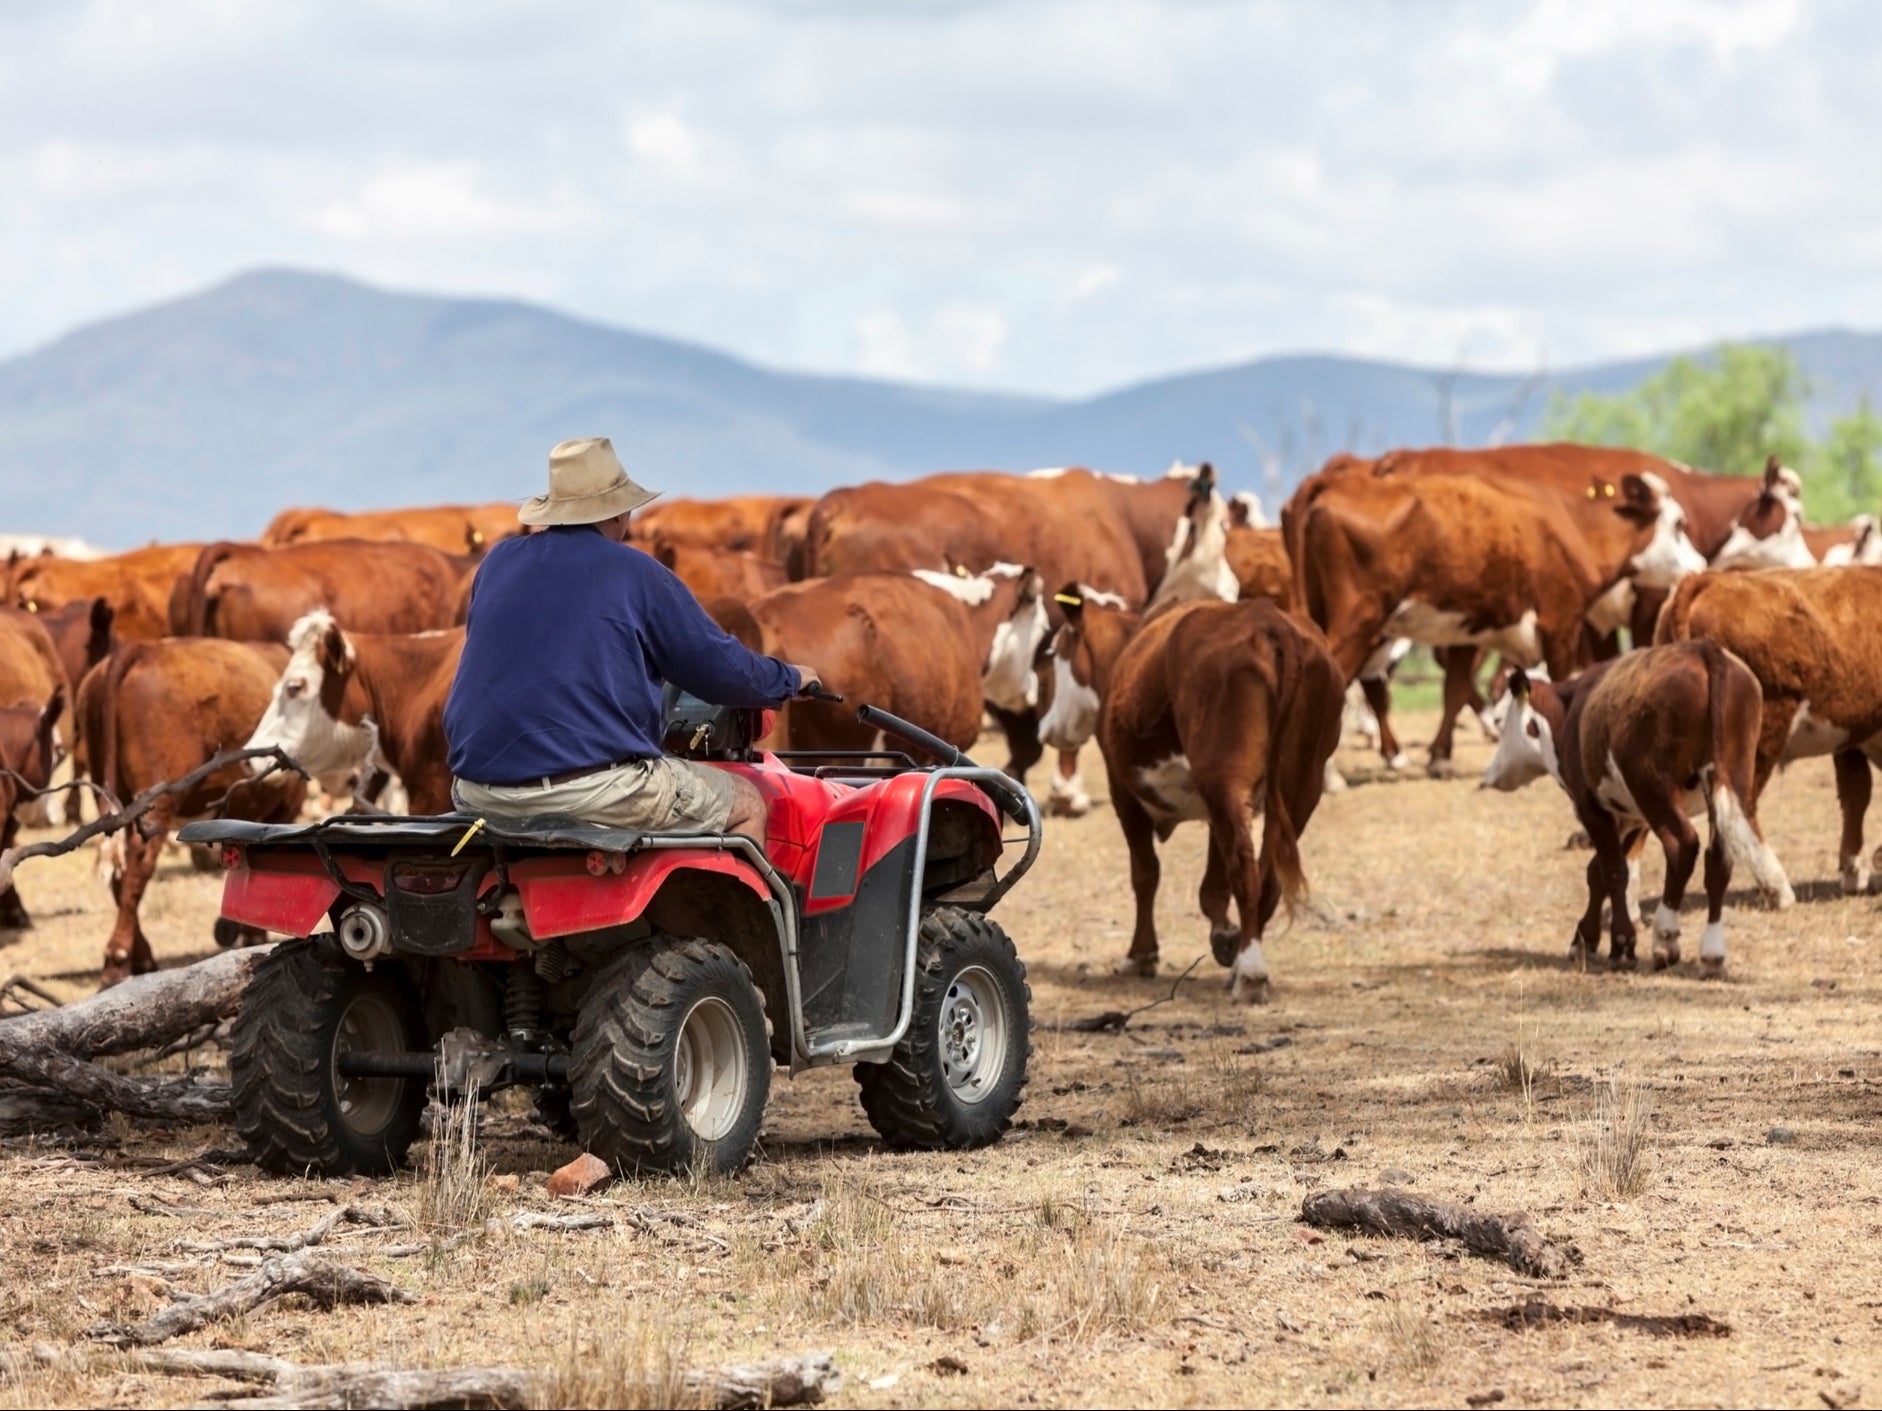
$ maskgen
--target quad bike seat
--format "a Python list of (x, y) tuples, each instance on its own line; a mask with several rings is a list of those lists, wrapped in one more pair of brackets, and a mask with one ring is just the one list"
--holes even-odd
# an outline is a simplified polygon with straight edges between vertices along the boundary
[[(455, 845), (477, 821), (473, 815), (455, 813), (432, 816), (378, 815), (337, 815), (317, 824), (265, 824), (231, 819), (191, 822), (178, 835), (181, 841), (204, 844), (266, 845), (315, 843), (413, 847)], [(526, 819), (485, 820), (475, 841), (524, 848), (573, 849), (630, 852), (651, 835), (639, 830), (616, 829), (586, 823), (568, 814), (548, 814)]]

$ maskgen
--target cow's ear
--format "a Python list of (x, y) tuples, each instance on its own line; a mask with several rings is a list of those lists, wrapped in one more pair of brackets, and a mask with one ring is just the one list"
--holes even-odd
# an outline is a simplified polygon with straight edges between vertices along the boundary
[(1526, 702), (1531, 695), (1531, 681), (1525, 670), (1516, 667), (1510, 674), (1507, 684), (1512, 697), (1518, 704)]
[(109, 636), (115, 620), (115, 609), (107, 597), (99, 596), (92, 601), (89, 617), (90, 632), (95, 637), (104, 638)]
[(341, 674), (349, 670), (353, 662), (353, 648), (336, 622), (330, 623), (320, 641), (317, 659), (323, 670)]
[(1081, 620), (1085, 602), (1078, 584), (1073, 583), (1065, 586), (1055, 594), (1055, 600), (1063, 610), (1066, 620), (1075, 624)]
[(1204, 460), (1200, 465), (1195, 478), (1195, 484), (1198, 491), (1204, 494), (1212, 493), (1215, 487), (1216, 479), (1216, 474), (1211, 463)]
[(673, 543), (663, 535), (656, 534), (652, 541), (651, 554), (655, 559), (670, 570), (674, 568), (677, 561), (677, 552)]
[(1763, 475), (1764, 484), (1767, 491), (1774, 490), (1779, 484), (1781, 479), (1782, 465), (1780, 457), (1774, 452), (1768, 455)]
[(1620, 486), (1621, 490), (1620, 503), (1616, 508), (1623, 512), (1633, 512), (1648, 515), (1657, 515), (1662, 501), (1662, 488), (1654, 482), (1654, 478), (1631, 472), (1621, 478)]
[(1019, 601), (1022, 606), (1032, 604), (1044, 594), (1043, 577), (1033, 568), (1027, 567), (1022, 570), (1020, 578)]

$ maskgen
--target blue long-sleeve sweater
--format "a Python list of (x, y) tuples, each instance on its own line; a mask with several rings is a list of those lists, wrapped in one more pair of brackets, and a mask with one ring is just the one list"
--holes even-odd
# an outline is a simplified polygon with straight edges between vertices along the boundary
[(651, 556), (612, 542), (591, 526), (564, 526), (496, 543), (478, 569), (469, 610), (465, 650), (443, 715), (453, 775), (486, 785), (522, 784), (555, 774), (661, 753), (661, 686), (669, 680), (702, 699), (739, 707), (773, 706), (788, 700), (800, 684), (792, 667), (752, 652), (720, 629), (676, 576)]

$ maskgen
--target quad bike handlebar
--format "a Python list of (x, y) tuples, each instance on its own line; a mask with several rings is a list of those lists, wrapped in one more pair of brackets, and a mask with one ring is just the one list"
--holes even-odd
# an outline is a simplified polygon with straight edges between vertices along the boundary
[[(934, 756), (946, 768), (980, 769), (980, 765), (968, 755), (925, 729), (872, 705), (865, 704), (856, 708), (858, 720)], [(1019, 786), (1001, 777), (998, 783), (984, 778), (978, 781), (1006, 814), (1017, 822), (1026, 824), (1034, 811), (1031, 801)]]

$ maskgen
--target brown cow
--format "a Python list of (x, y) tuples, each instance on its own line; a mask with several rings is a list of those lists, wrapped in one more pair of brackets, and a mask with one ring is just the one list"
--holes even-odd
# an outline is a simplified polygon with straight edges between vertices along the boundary
[(726, 550), (692, 543), (672, 541), (657, 535), (649, 542), (632, 544), (647, 551), (682, 580), (698, 599), (729, 597), (750, 600), (790, 582), (785, 565), (744, 550)]
[(869, 573), (806, 581), (773, 592), (748, 605), (770, 656), (817, 662), (825, 687), (848, 698), (844, 707), (798, 700), (785, 708), (772, 738), (775, 748), (842, 749), (867, 748), (877, 732), (855, 720), (854, 704), (869, 702), (909, 720), (961, 748), (970, 747), (978, 733), (984, 700), (1010, 708), (1028, 706), (1037, 686), (1032, 663), (1048, 629), (1039, 576), (1030, 570), (1003, 564), (983, 575)]
[(1700, 852), (1690, 816), (1707, 815), (1711, 833), (1704, 876), (1708, 910), (1700, 951), (1702, 975), (1720, 976), (1727, 960), (1721, 913), (1734, 861), (1749, 867), (1767, 898), (1782, 906), (1792, 899), (1789, 882), (1749, 816), (1762, 711), (1758, 682), (1746, 664), (1710, 640), (1650, 647), (1596, 665), (1567, 683), (1532, 682), (1520, 669), (1510, 677), (1511, 698), (1496, 754), (1484, 774), (1483, 786), (1510, 792), (1548, 773), (1564, 788), (1595, 849), (1587, 869), (1588, 903), (1571, 942), (1571, 954), (1584, 959), (1599, 955), (1602, 904), (1610, 906), (1610, 965), (1617, 969), (1635, 969), (1637, 932), (1630, 909), (1634, 859), (1649, 833), (1659, 840), (1666, 859), (1662, 898), (1652, 918), (1654, 970), (1679, 964), (1680, 906)]
[[(115, 612), (108, 599), (101, 596), (90, 600), (79, 599), (55, 609), (32, 612), (33, 617), (41, 623), (51, 640), (63, 666), (67, 682), (75, 687), (90, 669), (107, 656), (118, 640), (114, 630)], [(0, 609), (0, 614), (28, 611), (24, 609)]]
[(443, 713), (466, 637), (463, 628), (408, 634), (384, 634), (342, 630), (333, 613), (317, 608), (296, 622), (288, 634), (289, 657), (247, 744), (252, 749), (276, 744), (317, 777), (356, 772), (363, 781), (382, 768), (399, 776), (414, 813), (439, 814), (453, 810)]
[(1727, 540), (1712, 559), (1712, 566), (1719, 569), (1797, 568), (1882, 563), (1882, 538), (1874, 516), (1862, 514), (1845, 526), (1823, 527), (1808, 525), (1803, 521), (1801, 477), (1774, 455), (1769, 457), (1758, 497), (1737, 516)]
[[(1233, 1000), (1265, 1003), (1270, 985), (1260, 938), (1278, 903), (1292, 905), (1305, 888), (1297, 841), (1320, 801), (1326, 764), (1337, 745), (1344, 681), (1314, 629), (1297, 623), (1270, 601), (1185, 603), (1139, 617), (1116, 609), (1079, 605), (1073, 589), (1053, 651), (1058, 688), (1042, 729), (1057, 748), (1074, 749), (1094, 728), (1106, 765), (1113, 805), (1130, 851), (1137, 916), (1125, 972), (1154, 975), (1160, 953), (1153, 911), (1160, 873), (1156, 844), (1185, 819), (1208, 820), (1211, 842), (1200, 898), (1216, 960), (1230, 969)], [(1265, 814), (1259, 856), (1253, 838), (1251, 814)], [(1232, 895), (1238, 923), (1228, 918)]]
[[(224, 749), (240, 748), (267, 707), (270, 691), (287, 653), (279, 646), (196, 638), (124, 643), (87, 675), (79, 690), (76, 730), (82, 734), (93, 780), (124, 802), (153, 785), (180, 778)], [(142, 826), (116, 834), (105, 852), (119, 913), (105, 949), (103, 979), (106, 984), (158, 968), (138, 911), (168, 834), (182, 821), (211, 815), (281, 823), (295, 818), (305, 797), (305, 782), (290, 772), (255, 781), (239, 763), (216, 773), (186, 794), (161, 796), (145, 816)], [(259, 934), (219, 920), (214, 931), (219, 945), (260, 938)]]
[(519, 530), (516, 505), (510, 501), (489, 504), (433, 506), (377, 511), (343, 512), (317, 508), (295, 508), (282, 511), (268, 524), (259, 541), (262, 546), (274, 548), (316, 541), (347, 539), (425, 544), (452, 555), (480, 556), (490, 544)]
[(41, 557), (21, 563), (12, 576), (11, 603), (44, 614), (81, 600), (88, 602), (103, 596), (113, 609), (116, 635), (126, 640), (155, 640), (169, 631), (171, 599), (179, 579), (186, 580), (203, 546), (195, 544), (157, 545), (97, 560), (83, 561)]
[(1566, 678), (1579, 663), (1583, 618), (1599, 598), (1624, 578), (1663, 586), (1704, 565), (1681, 531), (1683, 512), (1654, 473), (1623, 475), (1614, 497), (1592, 513), (1570, 514), (1570, 499), (1547, 487), (1513, 487), (1475, 476), (1344, 476), (1325, 485), (1299, 522), (1298, 554), (1291, 552), (1304, 607), (1327, 634), (1330, 649), (1343, 672), (1356, 673), (1387, 638), (1404, 637), (1436, 646), (1470, 645), (1490, 648), (1523, 665), (1546, 662), (1553, 677)]
[(781, 562), (788, 562), (794, 549), (802, 544), (806, 520), (813, 501), (807, 496), (748, 495), (709, 500), (682, 498), (662, 499), (635, 514), (631, 528), (632, 540), (649, 543), (660, 537), (671, 543), (752, 553)]
[[(13, 846), (20, 823), (15, 811), (50, 784), (58, 760), (58, 724), (70, 691), (65, 669), (50, 635), (35, 615), (16, 609), (0, 610), (0, 807), (0, 850)], [(24, 930), (32, 924), (16, 889), (9, 884), (0, 894), (0, 930)], [(18, 779), (3, 771), (16, 771)]]
[(474, 572), (475, 560), (449, 555), (423, 544), (353, 540), (319, 540), (278, 549), (230, 543), (211, 544), (202, 550), (189, 576), (184, 619), (176, 635), (216, 636), (235, 640), (284, 641), (295, 622), (315, 608), (326, 608), (360, 631), (410, 633), (450, 627), (458, 609), (463, 580)]
[(1882, 652), (1876, 649), (1875, 625), (1882, 610), (1882, 567), (1847, 566), (1799, 570), (1775, 569), (1754, 573), (1709, 572), (1681, 582), (1660, 617), (1656, 642), (1711, 639), (1745, 661), (1761, 685), (1763, 711), (1753, 784), (1746, 808), (1755, 823), (1757, 802), (1776, 768), (1793, 760), (1827, 754), (1833, 757), (1842, 822), (1839, 862), (1843, 890), (1853, 895), (1868, 888), (1872, 868), (1863, 848), (1864, 817), (1872, 791), (1870, 763), (1882, 760)]
[(1296, 602), (1293, 573), (1280, 529), (1235, 527), (1229, 530), (1224, 549), (1224, 557), (1238, 584), (1240, 599), (1264, 597), (1272, 600), (1285, 611), (1292, 611)]

